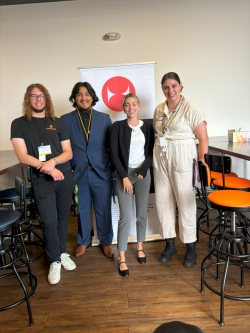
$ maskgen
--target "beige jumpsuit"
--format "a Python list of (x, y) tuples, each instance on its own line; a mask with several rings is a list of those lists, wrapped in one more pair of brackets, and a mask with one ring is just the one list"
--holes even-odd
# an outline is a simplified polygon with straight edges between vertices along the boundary
[[(195, 128), (205, 120), (204, 116), (196, 104), (188, 100), (184, 100), (176, 116), (164, 134), (162, 132), (163, 127), (167, 122), (171, 114), (169, 115), (166, 101), (157, 106), (154, 113), (154, 124), (157, 134), (154, 149), (154, 156), (153, 160), (156, 204), (157, 211), (161, 227), (161, 236), (164, 238), (172, 238), (176, 237), (175, 225), (176, 203), (178, 207), (179, 219), (179, 234), (180, 240), (184, 243), (191, 243), (196, 241), (196, 209), (195, 190), (193, 184), (193, 160), (197, 158), (197, 152), (194, 132)], [(164, 141), (165, 147), (161, 147), (159, 137), (164, 137)]]

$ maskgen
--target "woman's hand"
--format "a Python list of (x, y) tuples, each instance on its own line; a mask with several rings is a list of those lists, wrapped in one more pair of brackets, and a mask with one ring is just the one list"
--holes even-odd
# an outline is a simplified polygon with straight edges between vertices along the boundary
[(128, 177), (124, 178), (123, 179), (123, 184), (124, 192), (128, 194), (133, 194), (133, 186), (130, 181)]
[(140, 174), (135, 174), (137, 178), (142, 179), (143, 179), (143, 176)]

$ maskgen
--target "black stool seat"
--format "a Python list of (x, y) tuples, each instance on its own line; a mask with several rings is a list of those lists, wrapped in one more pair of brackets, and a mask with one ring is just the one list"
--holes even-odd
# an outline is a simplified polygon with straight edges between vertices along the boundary
[(3, 210), (5, 211), (0, 211), (0, 232), (2, 232), (14, 227), (15, 226), (19, 224), (20, 222), (21, 213), (17, 211), (11, 210)]
[(13, 203), (19, 201), (19, 197), (17, 193), (15, 188), (10, 188), (8, 189), (7, 189), (0, 191), (0, 203)]
[[(0, 191), (0, 203), (13, 203), (19, 201), (20, 199), (17, 193), (15, 188), (10, 188), (8, 189), (7, 189)], [(31, 196), (31, 188), (26, 188), (26, 195), (27, 197)]]

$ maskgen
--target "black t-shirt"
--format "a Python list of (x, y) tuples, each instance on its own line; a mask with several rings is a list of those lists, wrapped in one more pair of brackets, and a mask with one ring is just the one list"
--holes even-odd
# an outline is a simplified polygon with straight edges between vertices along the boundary
[[(11, 138), (20, 138), (24, 139), (27, 148), (28, 154), (34, 157), (39, 158), (38, 147), (43, 144), (43, 146), (50, 145), (51, 149), (51, 154), (45, 156), (47, 161), (54, 157), (59, 156), (62, 152), (61, 141), (69, 140), (69, 136), (65, 124), (58, 118), (53, 119), (49, 118), (42, 118), (32, 117), (31, 121), (27, 121), (23, 116), (12, 121), (11, 127)], [(72, 169), (69, 161), (63, 164), (59, 164), (55, 167), (62, 172)], [(44, 176), (46, 175), (38, 171), (39, 172), (35, 172), (36, 176)], [(32, 171), (35, 171), (34, 167)]]

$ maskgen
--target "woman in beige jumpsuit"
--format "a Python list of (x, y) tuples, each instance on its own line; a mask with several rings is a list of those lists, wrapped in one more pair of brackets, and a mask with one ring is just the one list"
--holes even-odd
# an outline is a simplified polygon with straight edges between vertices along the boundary
[[(161, 228), (161, 235), (165, 240), (165, 247), (159, 258), (159, 262), (168, 262), (177, 251), (175, 245), (175, 241), (176, 233), (175, 229), (176, 213), (176, 204), (178, 208), (179, 226), (179, 236), (181, 241), (186, 244), (186, 252), (183, 264), (187, 267), (193, 267), (196, 263), (196, 205), (194, 183), (193, 178), (197, 159), (204, 159), (204, 155), (208, 150), (208, 138), (205, 118), (196, 104), (189, 100), (186, 100), (181, 93), (183, 87), (179, 77), (176, 73), (171, 72), (164, 75), (161, 82), (163, 93), (167, 99), (156, 107), (154, 114), (154, 124), (157, 135), (154, 148), (154, 156), (153, 160), (156, 202), (156, 206)], [(197, 138), (199, 142), (198, 151), (198, 157), (195, 140)]]

